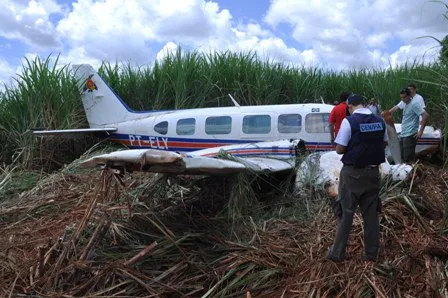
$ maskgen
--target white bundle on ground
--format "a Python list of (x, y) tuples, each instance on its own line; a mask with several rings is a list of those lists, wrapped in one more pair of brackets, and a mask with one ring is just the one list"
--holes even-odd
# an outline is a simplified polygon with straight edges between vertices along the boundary
[[(322, 186), (327, 190), (330, 196), (338, 196), (339, 176), (343, 165), (341, 161), (342, 155), (337, 154), (334, 150), (329, 152), (320, 152), (311, 154), (305, 159), (297, 170), (296, 185), (296, 189), (301, 189), (304, 185)], [(392, 165), (387, 160), (380, 165), (380, 171), (383, 176), (390, 175), (393, 180), (403, 180), (407, 178), (412, 169), (411, 165), (404, 164)]]

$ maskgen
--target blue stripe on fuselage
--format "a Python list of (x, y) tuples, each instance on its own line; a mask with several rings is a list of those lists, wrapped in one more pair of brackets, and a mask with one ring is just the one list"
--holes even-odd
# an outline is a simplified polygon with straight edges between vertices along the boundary
[[(148, 140), (151, 138), (160, 138), (158, 139), (167, 138), (171, 142), (183, 142), (206, 143), (222, 143), (241, 144), (246, 143), (263, 142), (260, 140), (246, 140), (224, 139), (202, 139), (184, 138), (180, 138), (164, 136), (154, 136), (140, 135), (142, 140)], [(138, 134), (120, 134), (112, 133), (108, 135), (105, 133), (97, 136), (112, 139), (121, 140), (129, 140), (131, 135), (136, 135)]]

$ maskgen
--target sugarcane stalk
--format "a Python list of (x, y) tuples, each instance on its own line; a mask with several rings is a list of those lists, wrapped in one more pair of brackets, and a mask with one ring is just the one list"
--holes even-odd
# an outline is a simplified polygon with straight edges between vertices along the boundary
[(123, 264), (126, 266), (128, 266), (136, 262), (142, 258), (159, 244), (156, 241), (154, 242), (143, 249), (136, 255), (127, 261), (126, 260)]
[(35, 277), (36, 279), (40, 277), (44, 268), (44, 258), (45, 254), (44, 252), (44, 248), (43, 246), (39, 246), (38, 249), (38, 264), (36, 267), (34, 275), (34, 279)]
[(103, 217), (98, 224), (94, 232), (84, 250), (81, 255), (79, 259), (80, 261), (84, 261), (89, 252), (93, 246), (97, 241), (98, 235), (101, 234), (104, 224), (105, 226), (106, 219), (107, 218)]

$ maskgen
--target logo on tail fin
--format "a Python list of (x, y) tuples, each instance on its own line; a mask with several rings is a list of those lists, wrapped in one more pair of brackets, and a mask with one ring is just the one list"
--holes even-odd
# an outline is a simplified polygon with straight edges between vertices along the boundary
[(88, 79), (86, 81), (84, 86), (83, 91), (92, 92), (94, 91), (92, 90), (98, 90), (98, 89), (94, 81), (92, 80), (93, 74), (91, 75), (89, 75)]

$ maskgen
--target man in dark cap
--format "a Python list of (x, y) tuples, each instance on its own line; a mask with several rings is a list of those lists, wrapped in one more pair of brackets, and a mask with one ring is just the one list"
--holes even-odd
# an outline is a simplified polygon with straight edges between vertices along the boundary
[(354, 214), (359, 204), (363, 219), (364, 231), (365, 259), (371, 261), (376, 261), (379, 249), (379, 225), (378, 212), (381, 206), (379, 198), (380, 184), (380, 178), (379, 165), (385, 161), (385, 143), (387, 139), (384, 121), (379, 116), (375, 115), (368, 109), (364, 107), (362, 97), (352, 94), (346, 101), (351, 115), (344, 119), (335, 141), (336, 145), (336, 152), (343, 155), (342, 159), (343, 167), (340, 173), (339, 195), (338, 202), (340, 206), (339, 222), (334, 243), (328, 250), (328, 259), (337, 262), (343, 261), (346, 257), (346, 248), (352, 224)]

